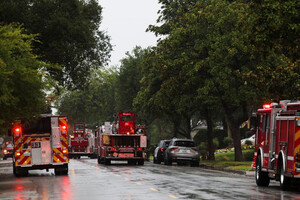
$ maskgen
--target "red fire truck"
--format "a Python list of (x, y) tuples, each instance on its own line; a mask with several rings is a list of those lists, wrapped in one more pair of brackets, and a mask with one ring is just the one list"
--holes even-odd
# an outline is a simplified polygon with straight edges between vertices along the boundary
[(262, 109), (258, 109), (257, 114), (257, 126), (255, 138), (255, 143), (254, 166), (256, 171), (255, 175), (257, 186), (268, 186), (271, 178), (280, 182), (281, 189), (285, 189), (298, 180), (300, 180), (300, 101), (292, 102), (289, 99), (284, 101), (280, 101), (279, 106), (277, 103), (265, 104)]
[(145, 134), (145, 126), (135, 125), (135, 113), (129, 112), (119, 112), (115, 122), (111, 124), (110, 122), (105, 122), (104, 126), (97, 128), (96, 135), (97, 156), (99, 164), (103, 163), (107, 165), (111, 164), (111, 161), (119, 160), (123, 160), (128, 161), (128, 164), (134, 164), (143, 165), (145, 157), (145, 151), (147, 144), (147, 138)]
[(80, 159), (81, 156), (87, 156), (91, 158), (92, 158), (96, 157), (96, 153), (94, 150), (94, 137), (92, 132), (90, 129), (86, 129), (86, 124), (84, 123), (74, 123), (74, 129), (73, 134), (69, 136), (70, 141), (69, 144), (69, 157), (72, 158), (76, 158)]
[(64, 175), (68, 173), (68, 152), (67, 129), (67, 118), (63, 116), (42, 115), (36, 119), (29, 122), (24, 122), (20, 120), (17, 120), (13, 123), (12, 132), (14, 146), (13, 163), (13, 173), (17, 176), (28, 176), (28, 170), (39, 169), (46, 169), (47, 171), (51, 168), (54, 168), (55, 174), (58, 175)]

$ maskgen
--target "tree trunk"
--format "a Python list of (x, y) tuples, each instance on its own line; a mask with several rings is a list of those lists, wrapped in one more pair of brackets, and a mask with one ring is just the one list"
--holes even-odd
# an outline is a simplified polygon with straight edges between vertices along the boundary
[(243, 157), (242, 152), (241, 143), (240, 139), (241, 141), (240, 134), (239, 125), (235, 124), (233, 124), (232, 127), (231, 132), (232, 130), (233, 141), (235, 152), (235, 161), (243, 161)]
[(207, 135), (208, 151), (208, 160), (215, 160), (214, 151), (215, 153), (215, 147), (213, 141), (213, 123), (211, 117), (211, 116), (208, 110), (204, 111), (206, 112), (205, 116), (207, 124)]
[(224, 109), (228, 128), (229, 128), (232, 134), (233, 141), (235, 152), (235, 161), (242, 161), (243, 159), (241, 144), (240, 140), (240, 136), (239, 123), (237, 119), (235, 122), (233, 115), (233, 109), (227, 106), (225, 102), (222, 102), (223, 104)]

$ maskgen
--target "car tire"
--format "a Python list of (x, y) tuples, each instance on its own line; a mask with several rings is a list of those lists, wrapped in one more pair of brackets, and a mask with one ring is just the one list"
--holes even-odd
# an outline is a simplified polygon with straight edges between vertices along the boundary
[(155, 164), (157, 164), (157, 160), (154, 155), (153, 162)]
[(268, 186), (270, 182), (270, 177), (269, 179), (268, 174), (267, 172), (263, 172), (262, 169), (261, 162), (261, 158), (259, 154), (257, 157), (256, 165), (255, 176), (257, 186), (261, 186), (266, 187)]
[(161, 158), (157, 157), (156, 164), (161, 164)]
[(199, 161), (192, 161), (191, 163), (191, 167), (199, 167)]

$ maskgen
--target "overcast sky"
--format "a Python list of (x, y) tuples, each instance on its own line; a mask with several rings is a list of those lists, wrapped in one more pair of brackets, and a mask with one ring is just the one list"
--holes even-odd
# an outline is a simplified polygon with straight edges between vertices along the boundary
[(111, 59), (110, 66), (115, 65), (120, 66), (120, 59), (124, 58), (127, 51), (131, 52), (135, 46), (140, 46), (144, 48), (156, 45), (157, 38), (155, 37), (154, 33), (150, 32), (146, 32), (148, 25), (152, 24), (156, 24), (156, 20), (158, 17), (157, 11), (160, 9), (160, 5), (158, 4), (158, 0), (98, 0), (99, 4), (103, 7), (101, 30), (106, 31), (111, 38), (111, 42), (114, 50), (111, 54)]

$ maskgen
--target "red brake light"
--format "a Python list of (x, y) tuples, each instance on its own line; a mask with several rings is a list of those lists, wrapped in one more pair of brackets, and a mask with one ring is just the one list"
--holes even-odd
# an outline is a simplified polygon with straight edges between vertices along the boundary
[(271, 108), (271, 104), (264, 104), (263, 107), (264, 109), (268, 109)]
[(164, 150), (163, 146), (162, 148), (161, 146), (160, 151), (163, 152)]
[(141, 149), (143, 148), (138, 148), (139, 151), (143, 150)]
[(194, 151), (198, 151), (198, 149), (196, 148), (190, 148)]

